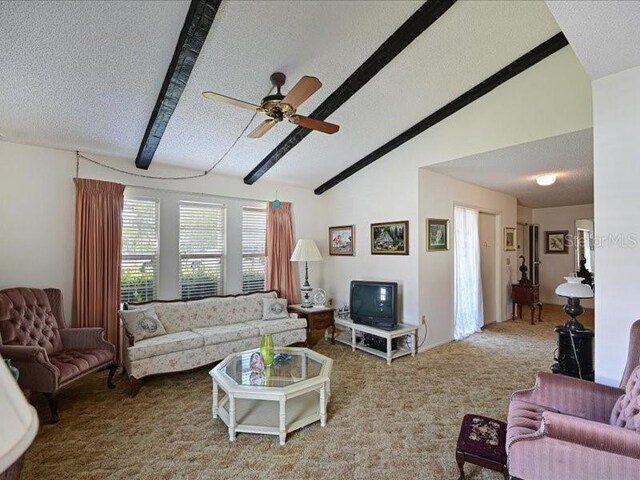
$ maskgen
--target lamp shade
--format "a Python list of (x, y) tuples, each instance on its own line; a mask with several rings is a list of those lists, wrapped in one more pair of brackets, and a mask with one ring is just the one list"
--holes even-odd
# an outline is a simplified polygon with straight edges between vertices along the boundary
[(292, 261), (321, 261), (322, 257), (320, 253), (318, 248), (313, 240), (307, 239), (300, 239), (297, 243), (293, 253), (290, 259)]
[(555, 293), (559, 296), (571, 298), (592, 298), (594, 295), (593, 291), (589, 285), (581, 283), (583, 278), (575, 276), (567, 276), (569, 277), (564, 277), (567, 282), (560, 285), (556, 288)]
[(1, 356), (0, 357), (0, 433), (0, 474), (10, 467), (27, 449), (33, 440), (38, 430), (38, 417), (36, 411), (26, 400), (18, 385)]

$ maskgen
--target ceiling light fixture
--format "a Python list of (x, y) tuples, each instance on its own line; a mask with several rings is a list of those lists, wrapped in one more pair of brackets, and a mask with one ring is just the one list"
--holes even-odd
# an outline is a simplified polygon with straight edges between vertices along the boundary
[(542, 175), (537, 177), (536, 180), (537, 184), (543, 186), (548, 186), (553, 184), (556, 180), (556, 175), (550, 174), (546, 175)]

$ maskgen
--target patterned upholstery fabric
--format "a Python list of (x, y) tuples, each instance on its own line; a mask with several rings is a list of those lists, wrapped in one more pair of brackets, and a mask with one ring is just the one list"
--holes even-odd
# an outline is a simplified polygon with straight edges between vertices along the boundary
[(53, 314), (49, 300), (44, 290), (23, 288), (4, 289), (0, 294), (0, 345), (39, 346), (44, 348), (49, 353), (60, 351), (63, 347), (59, 332), (59, 326)]
[(189, 331), (174, 333), (148, 338), (134, 344), (134, 346), (128, 348), (128, 355), (131, 360), (138, 360), (144, 358), (156, 357), (161, 355), (178, 351), (185, 351), (199, 348), (204, 346), (204, 338), (199, 334)]
[(113, 360), (113, 353), (111, 350), (92, 349), (88, 350), (62, 350), (49, 355), (49, 360), (60, 372), (60, 383), (65, 383), (83, 373), (100, 365)]
[(229, 342), (247, 338), (256, 337), (260, 334), (258, 328), (247, 324), (240, 323), (233, 325), (220, 325), (212, 327), (197, 328), (192, 331), (203, 336), (205, 345), (211, 345)]
[(247, 324), (258, 328), (260, 335), (268, 333), (274, 334), (291, 330), (300, 329), (305, 329), (307, 325), (306, 319), (302, 318), (282, 318), (284, 319), (268, 320), (260, 320), (247, 322)]
[(506, 464), (507, 456), (505, 447), (506, 437), (506, 423), (486, 417), (470, 414), (464, 416), (457, 444), (457, 450), (461, 452), (473, 455), (500, 463)]
[(635, 431), (640, 433), (640, 367), (636, 367), (627, 380), (625, 390), (625, 394), (621, 396), (614, 406), (609, 424)]

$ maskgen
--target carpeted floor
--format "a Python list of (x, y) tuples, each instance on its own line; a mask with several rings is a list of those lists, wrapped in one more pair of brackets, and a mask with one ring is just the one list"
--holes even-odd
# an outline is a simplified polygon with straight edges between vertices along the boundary
[[(383, 360), (361, 352), (354, 353), (345, 345), (331, 345), (321, 340), (314, 349), (334, 359), (331, 401), (328, 408), (328, 422), (324, 429), (317, 423), (288, 435), (286, 446), (280, 447), (276, 436), (239, 434), (235, 443), (228, 443), (226, 426), (211, 417), (211, 380), (206, 369), (148, 379), (135, 399), (128, 399), (125, 378), (117, 374), (117, 390), (106, 390), (106, 373), (92, 375), (64, 391), (60, 399), (60, 422), (56, 425), (43, 424), (26, 457), (22, 480), (71, 479), (365, 479), (456, 479), (458, 475), (454, 451), (461, 418), (469, 411), (505, 420), (510, 393), (532, 386), (536, 371), (547, 370), (552, 362), (555, 345), (553, 327), (566, 319), (559, 307), (545, 306), (543, 322), (533, 326), (522, 320), (493, 325), (463, 341), (448, 344), (412, 357), (404, 357), (387, 366)], [(501, 479), (502, 475), (467, 464), (469, 479)], [(47, 406), (39, 394), (33, 398), (42, 420), (48, 418)]]

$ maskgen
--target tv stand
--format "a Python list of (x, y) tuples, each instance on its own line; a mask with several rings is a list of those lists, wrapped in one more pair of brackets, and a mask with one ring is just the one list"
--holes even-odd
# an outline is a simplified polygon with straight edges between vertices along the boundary
[[(351, 319), (347, 319), (335, 318), (335, 324), (351, 331), (342, 332), (334, 338), (337, 341), (351, 346), (352, 351), (361, 350), (371, 354), (386, 359), (389, 365), (393, 359), (406, 355), (415, 356), (417, 351), (418, 335), (418, 325), (413, 325), (399, 324), (392, 330), (386, 330), (366, 325), (354, 323)], [(386, 339), (387, 343), (386, 353), (381, 351), (364, 345), (363, 340), (357, 341), (356, 336), (356, 332), (369, 333)], [(413, 336), (413, 345), (412, 349), (400, 347), (392, 351), (391, 343), (393, 338)]]

